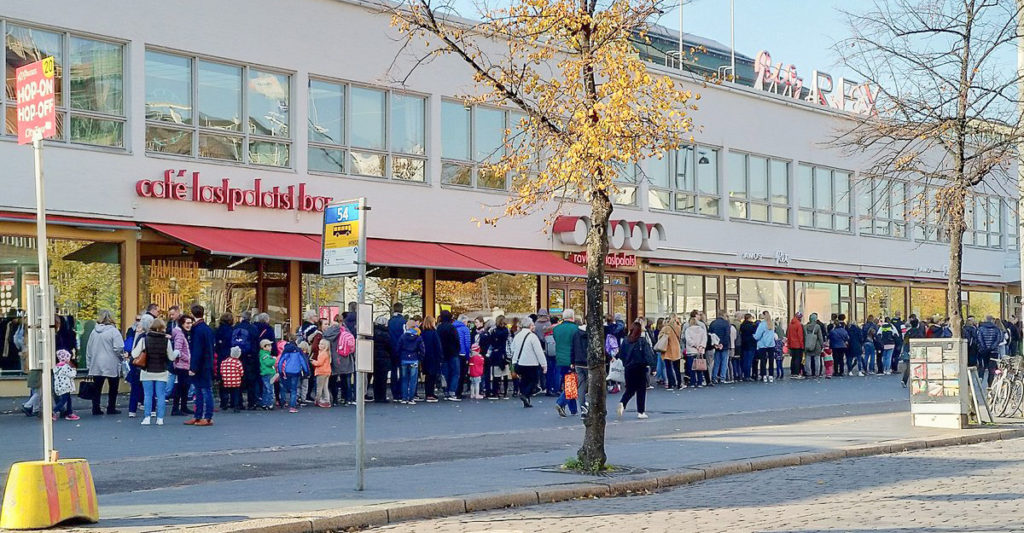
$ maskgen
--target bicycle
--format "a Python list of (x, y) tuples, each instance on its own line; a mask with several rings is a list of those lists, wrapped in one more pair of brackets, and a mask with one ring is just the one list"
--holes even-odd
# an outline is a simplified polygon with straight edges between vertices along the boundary
[(986, 395), (988, 402), (994, 416), (1014, 416), (1021, 411), (1021, 407), (1024, 402), (1024, 372), (1021, 372), (1020, 357), (1007, 357), (998, 360), (994, 381), (988, 388)]

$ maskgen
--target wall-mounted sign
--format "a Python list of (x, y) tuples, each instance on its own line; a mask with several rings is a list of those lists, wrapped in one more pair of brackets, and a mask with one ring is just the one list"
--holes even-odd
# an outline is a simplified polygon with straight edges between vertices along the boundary
[[(648, 223), (641, 221), (611, 220), (609, 224), (609, 245), (611, 249), (656, 251), (659, 242), (666, 240), (665, 228), (659, 223)], [(592, 221), (586, 216), (558, 216), (552, 226), (552, 233), (556, 235), (560, 242), (568, 245), (583, 246)]]
[[(609, 268), (635, 268), (637, 264), (637, 258), (635, 255), (622, 253), (608, 253), (605, 259), (605, 266)], [(566, 252), (566, 259), (575, 264), (582, 265), (586, 265), (587, 261), (587, 252)]]
[(741, 259), (752, 261), (758, 261), (768, 259), (773, 259), (777, 265), (786, 265), (790, 263), (790, 258), (789, 254), (782, 250), (776, 250), (773, 254), (751, 251), (744, 251), (737, 254)]
[(915, 274), (937, 274), (943, 276), (949, 276), (949, 265), (942, 265), (940, 266), (919, 266), (915, 268)]
[(774, 65), (770, 52), (763, 50), (756, 55), (754, 63), (755, 78), (753, 88), (796, 99), (804, 98), (804, 100), (820, 105), (854, 113), (870, 115), (877, 114), (875, 103), (876, 96), (869, 82), (857, 83), (840, 77), (835, 84), (830, 74), (816, 70), (812, 71), (811, 80), (807, 96), (803, 97), (804, 80), (798, 76), (796, 66), (791, 64), (784, 67), (782, 61)]
[(295, 210), (309, 212), (323, 212), (333, 198), (328, 196), (307, 195), (305, 182), (296, 185), (265, 187), (260, 178), (254, 178), (252, 188), (233, 187), (229, 178), (223, 178), (218, 185), (200, 184), (200, 172), (196, 171), (189, 173), (185, 170), (168, 169), (161, 180), (138, 180), (135, 186), (138, 197), (153, 198), (225, 205), (230, 212), (241, 206), (285, 210)]

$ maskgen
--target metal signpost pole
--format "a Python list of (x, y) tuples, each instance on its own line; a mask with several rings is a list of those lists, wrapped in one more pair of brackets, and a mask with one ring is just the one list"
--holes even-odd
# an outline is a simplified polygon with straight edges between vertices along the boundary
[[(357, 368), (356, 379), (356, 491), (364, 491), (365, 451), (365, 414), (366, 374)], [(359, 203), (359, 253), (357, 277), (358, 304), (361, 309), (365, 303), (365, 291), (367, 265), (366, 261), (367, 255), (366, 251), (367, 219), (368, 209), (365, 204), (365, 198), (360, 198)]]
[[(1024, 314), (1024, 227), (1022, 219), (1024, 215), (1024, 138), (1019, 138), (1017, 142), (1017, 152), (1018, 199), (1016, 215), (1017, 228), (1014, 228), (1018, 236), (1019, 270), (1021, 278), (1021, 307), (1016, 318), (1021, 319)], [(1017, 0), (1016, 4), (1017, 10), (1017, 21), (1018, 37), (1017, 41), (1018, 109), (1018, 128), (1024, 125), (1024, 32), (1024, 0)]]
[(40, 315), (40, 329), (42, 352), (42, 399), (41, 416), (43, 424), (43, 435), (44, 461), (54, 460), (52, 414), (53, 403), (52, 394), (52, 370), (54, 354), (54, 340), (52, 330), (54, 326), (54, 313), (52, 307), (53, 298), (49, 281), (47, 239), (45, 207), (45, 195), (42, 165), (42, 139), (38, 135), (33, 141), (37, 215), (37, 232), (38, 276), (41, 296)]

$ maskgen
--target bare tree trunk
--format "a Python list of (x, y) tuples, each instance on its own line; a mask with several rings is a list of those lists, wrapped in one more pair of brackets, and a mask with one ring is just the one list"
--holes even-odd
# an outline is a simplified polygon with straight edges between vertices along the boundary
[(608, 222), (613, 208), (606, 191), (595, 191), (591, 199), (591, 211), (592, 223), (587, 236), (587, 303), (585, 312), (588, 336), (588, 352), (587, 357), (588, 375), (587, 394), (589, 412), (585, 422), (585, 434), (583, 443), (578, 452), (578, 458), (585, 470), (598, 471), (604, 466), (607, 459), (605, 451), (605, 433), (607, 409), (607, 400), (603, 320), (605, 258), (608, 252)]
[(947, 288), (947, 314), (953, 337), (960, 337), (963, 323), (962, 314), (962, 300), (961, 296), (962, 280), (963, 235), (965, 230), (965, 213), (966, 191), (960, 188), (950, 192), (954, 197), (948, 207), (950, 241), (949, 246), (949, 266)]

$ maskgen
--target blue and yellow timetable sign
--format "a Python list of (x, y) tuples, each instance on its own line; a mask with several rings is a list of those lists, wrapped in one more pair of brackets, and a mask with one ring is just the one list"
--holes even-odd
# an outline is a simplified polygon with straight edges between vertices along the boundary
[(360, 249), (361, 233), (364, 230), (361, 207), (363, 203), (362, 199), (356, 199), (329, 205), (324, 212), (323, 248), (322, 257), (321, 274), (326, 276), (335, 275), (348, 275), (356, 273), (364, 251)]

